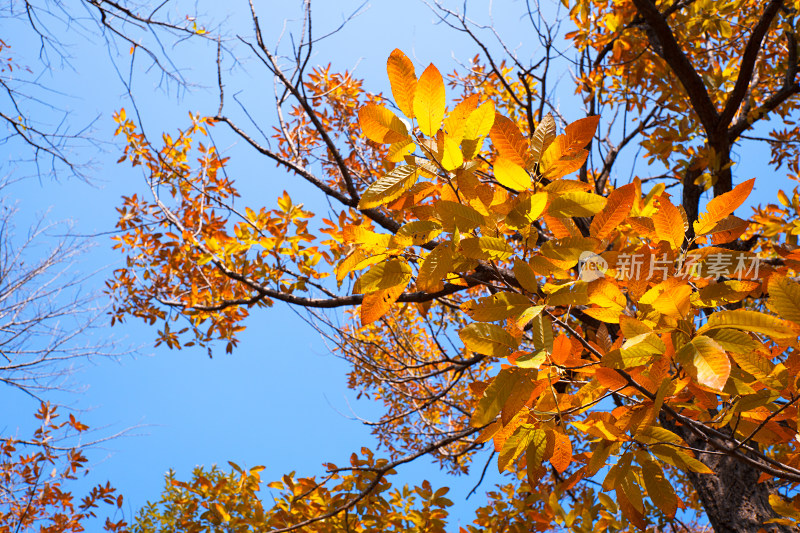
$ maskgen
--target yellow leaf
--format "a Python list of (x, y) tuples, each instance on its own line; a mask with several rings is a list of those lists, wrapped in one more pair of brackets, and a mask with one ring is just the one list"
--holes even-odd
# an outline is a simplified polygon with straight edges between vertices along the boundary
[(674, 448), (670, 446), (662, 445), (651, 446), (650, 451), (664, 461), (672, 465), (685, 471), (689, 471), (704, 474), (713, 474), (714, 472), (703, 463), (682, 450)]
[(653, 459), (641, 463), (644, 483), (648, 495), (654, 504), (664, 515), (669, 520), (673, 519), (678, 507), (678, 499), (670, 483), (666, 477), (661, 466)]
[(563, 285), (554, 285), (546, 284), (543, 288), (544, 292), (549, 293), (547, 300), (548, 305), (555, 306), (584, 305), (589, 305), (588, 283), (581, 281), (576, 281), (567, 283)]
[(800, 325), (800, 285), (786, 277), (776, 275), (771, 278), (768, 287), (769, 297), (767, 302), (769, 309), (782, 317)]
[(545, 350), (549, 353), (553, 353), (553, 348), (554, 342), (552, 321), (547, 315), (538, 314), (532, 319), (530, 332), (531, 334), (533, 344), (537, 351), (540, 350)]
[(534, 486), (538, 476), (535, 474), (541, 466), (544, 460), (548, 458), (548, 443), (547, 434), (544, 430), (538, 429), (534, 432), (527, 449), (526, 454), (527, 472), (530, 484)]
[(492, 324), (484, 323), (473, 323), (459, 330), (459, 336), (467, 349), (480, 354), (498, 357), (506, 357), (518, 346), (519, 342), (502, 328)]
[(528, 424), (523, 424), (506, 440), (500, 453), (498, 459), (498, 470), (502, 472), (520, 455), (527, 450), (531, 442), (536, 437), (537, 432), (541, 431)]
[(450, 242), (443, 242), (438, 245), (426, 256), (421, 265), (416, 281), (416, 285), (418, 290), (430, 292), (437, 292), (443, 288), (442, 280), (451, 270), (453, 266), (453, 259), (452, 246)]
[(685, 318), (689, 311), (691, 306), (691, 302), (692, 288), (687, 284), (683, 284), (669, 289), (660, 294), (652, 304), (653, 309), (662, 314), (678, 319)]
[(740, 310), (734, 310), (718, 311), (710, 316), (706, 324), (697, 331), (698, 334), (702, 334), (710, 330), (721, 328), (729, 328), (760, 333), (776, 338), (782, 339), (794, 337), (795, 333), (787, 322), (775, 317), (754, 311), (738, 309)]
[(418, 81), (414, 97), (414, 112), (421, 132), (427, 136), (434, 136), (441, 126), (445, 111), (445, 86), (441, 75), (434, 65), (430, 64), (421, 75)]
[(496, 114), (494, 104), (490, 99), (482, 104), (474, 111), (470, 115), (467, 121), (463, 138), (466, 140), (475, 140), (483, 138), (487, 136), (493, 126)]
[(542, 156), (539, 166), (539, 170), (542, 176), (548, 179), (554, 180), (576, 171), (581, 168), (588, 156), (588, 151), (581, 150), (573, 154), (566, 153), (566, 139), (564, 135), (558, 135)]
[(512, 255), (513, 251), (504, 239), (492, 237), (469, 237), (461, 240), (459, 244), (459, 251), (465, 256), (469, 258), (483, 260), (502, 260), (506, 259)]
[(462, 153), (457, 141), (446, 134), (443, 135), (441, 163), (443, 168), (448, 171), (454, 170), (462, 166), (464, 160)]
[(585, 192), (576, 191), (572, 192), (568, 192), (552, 200), (547, 209), (547, 215), (562, 218), (567, 217), (586, 217), (591, 216), (599, 212), (606, 206), (607, 202), (606, 198), (596, 194)]
[(524, 290), (535, 295), (538, 291), (538, 284), (535, 277), (535, 273), (531, 267), (525, 262), (518, 258), (515, 257), (513, 271), (518, 282)]
[(692, 303), (695, 307), (715, 307), (729, 303), (739, 301), (745, 298), (755, 289), (761, 286), (760, 282), (731, 280), (722, 282), (712, 283), (701, 289), (693, 296)]
[(519, 229), (523, 228), (529, 225), (539, 218), (547, 205), (548, 197), (547, 193), (542, 192), (523, 198), (506, 217), (505, 221), (508, 226)]
[(702, 335), (698, 335), (676, 352), (676, 360), (687, 368), (700, 384), (721, 392), (727, 381), (731, 371), (730, 361), (724, 349), (712, 339)]
[(543, 244), (540, 249), (540, 254), (557, 266), (562, 269), (566, 269), (575, 266), (584, 252), (592, 252), (597, 248), (599, 243), (596, 239), (585, 237), (569, 237), (562, 239), (550, 240)]
[(706, 212), (700, 215), (699, 220), (694, 222), (694, 227), (696, 235), (701, 235), (712, 231), (718, 222), (735, 211), (748, 197), (754, 185), (755, 177), (738, 185), (731, 191), (716, 197), (709, 201), (706, 207)]
[(389, 148), (386, 158), (387, 161), (396, 163), (404, 161), (405, 157), (415, 151), (416, 146), (411, 137), (406, 137), (405, 139), (392, 143)]
[(502, 157), (515, 164), (523, 169), (527, 167), (529, 155), (528, 144), (519, 129), (513, 121), (506, 117), (498, 113), (495, 116), (493, 125), (489, 133), (492, 143)]
[(216, 512), (220, 515), (221, 519), (225, 522), (229, 522), (231, 520), (231, 516), (230, 515), (221, 504), (217, 503), (214, 503), (213, 506)]
[(590, 226), (590, 236), (600, 239), (603, 239), (616, 229), (628, 216), (632, 207), (636, 192), (635, 184), (627, 184), (612, 191), (607, 198), (607, 202), (605, 206), (594, 218)]
[(458, 144), (464, 138), (467, 128), (467, 124), (468, 120), (477, 107), (479, 96), (476, 94), (468, 97), (461, 101), (449, 114), (444, 122), (444, 127), (447, 134)]
[(417, 181), (417, 170), (415, 166), (409, 165), (401, 165), (396, 167), (386, 175), (380, 178), (374, 183), (363, 193), (358, 205), (358, 209), (368, 209), (385, 204), (397, 198)]
[(373, 254), (360, 248), (357, 248), (347, 256), (336, 266), (335, 271), (337, 282), (341, 282), (349, 273), (355, 270), (359, 270), (380, 262), (386, 258), (385, 254)]
[(382, 106), (374, 104), (367, 104), (358, 111), (359, 123), (365, 135), (371, 140), (378, 143), (393, 143), (406, 140), (408, 137), (408, 131), (405, 124), (390, 110)]
[(375, 265), (362, 275), (355, 283), (353, 289), (353, 294), (364, 294), (401, 285), (405, 286), (411, 277), (411, 268), (404, 260), (398, 259), (391, 259), (391, 260)]
[(484, 217), (477, 211), (471, 207), (455, 202), (447, 200), (441, 200), (435, 204), (436, 212), (445, 230), (449, 233), (453, 233), (456, 228), (461, 232), (468, 232), (485, 223)]
[(414, 114), (414, 98), (417, 82), (414, 66), (410, 59), (399, 49), (394, 49), (387, 60), (387, 71), (391, 86), (393, 96), (397, 105), (404, 114), (409, 118), (413, 118)]
[(797, 520), (800, 520), (800, 510), (791, 502), (784, 499), (779, 494), (770, 494), (768, 499), (771, 507), (780, 515), (792, 517)]
[(538, 306), (533, 306), (526, 309), (519, 315), (516, 322), (518, 327), (522, 329), (532, 320), (536, 317), (544, 310), (545, 306), (543, 305), (536, 305)]
[(438, 236), (442, 231), (442, 226), (436, 222), (432, 221), (417, 220), (408, 223), (402, 226), (392, 238), (391, 243), (392, 246), (401, 246), (420, 245), (428, 243)]
[(733, 215), (729, 215), (723, 219), (708, 232), (711, 238), (711, 244), (716, 245), (727, 243), (733, 241), (741, 236), (746, 231), (749, 226), (749, 221), (743, 220)]
[(502, 185), (515, 191), (522, 191), (528, 189), (532, 183), (531, 177), (525, 169), (513, 160), (501, 156), (496, 159), (493, 166), (495, 179)]
[(500, 371), (485, 390), (472, 416), (470, 423), (473, 427), (481, 427), (486, 425), (493, 421), (500, 412), (516, 386), (528, 379), (525, 373), (513, 368), (507, 368)]
[(461, 305), (461, 309), (474, 320), (482, 322), (489, 322), (503, 320), (510, 317), (515, 318), (519, 316), (531, 306), (531, 302), (529, 298), (521, 294), (509, 292), (500, 292), (493, 295), (475, 300), (471, 300)]

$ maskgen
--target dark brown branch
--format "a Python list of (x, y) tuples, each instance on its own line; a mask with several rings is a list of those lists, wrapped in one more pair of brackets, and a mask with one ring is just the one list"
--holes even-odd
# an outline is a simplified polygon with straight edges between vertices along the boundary
[[(705, 84), (679, 45), (666, 20), (651, 0), (633, 0), (635, 6), (640, 14), (650, 26), (658, 40), (663, 56), (688, 94), (693, 108), (697, 114), (709, 138), (714, 137), (719, 121), (719, 115), (707, 91)], [(655, 43), (651, 42), (656, 49)]]
[(733, 89), (729, 94), (723, 110), (719, 118), (718, 129), (726, 129), (738, 110), (746, 94), (752, 78), (758, 56), (762, 47), (762, 42), (769, 28), (783, 5), (783, 0), (771, 0), (767, 6), (749, 38), (742, 56), (739, 73)]

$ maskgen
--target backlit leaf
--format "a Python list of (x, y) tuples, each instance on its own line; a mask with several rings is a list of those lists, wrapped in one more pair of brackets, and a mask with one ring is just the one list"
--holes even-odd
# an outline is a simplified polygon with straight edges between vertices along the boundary
[(509, 292), (500, 292), (490, 296), (482, 298), (476, 301), (471, 300), (462, 304), (461, 309), (467, 313), (473, 320), (484, 322), (503, 320), (510, 317), (518, 317), (532, 304), (529, 298), (521, 294)]
[(670, 201), (668, 196), (664, 194), (659, 199), (659, 209), (652, 218), (655, 231), (659, 239), (667, 242), (673, 250), (678, 250), (682, 247), (685, 236), (683, 221), (681, 214), (678, 208)]
[(769, 297), (767, 301), (768, 307), (774, 312), (783, 318), (791, 321), (800, 324), (800, 284), (784, 276), (773, 276), (770, 280), (768, 289), (769, 293)]
[(498, 113), (495, 117), (493, 125), (489, 133), (492, 143), (502, 157), (524, 170), (527, 166), (529, 154), (528, 142), (523, 136), (516, 124), (508, 118)]
[(445, 230), (451, 234), (456, 228), (461, 232), (468, 232), (485, 223), (484, 217), (477, 211), (473, 208), (459, 203), (447, 200), (440, 200), (436, 205), (436, 212), (440, 219)]
[(441, 126), (445, 111), (445, 86), (441, 75), (434, 65), (430, 64), (421, 75), (418, 81), (414, 97), (414, 114), (416, 118), (421, 132), (428, 137), (434, 136)]
[(396, 104), (405, 115), (410, 118), (414, 118), (414, 98), (417, 82), (414, 66), (410, 59), (399, 49), (394, 49), (387, 60), (387, 71), (391, 86), (393, 96)]
[(452, 110), (444, 121), (444, 128), (449, 137), (453, 139), (456, 143), (460, 143), (464, 137), (467, 130), (467, 124), (470, 117), (476, 109), (480, 97), (476, 94), (468, 97), (463, 100)]
[(459, 245), (459, 250), (464, 256), (475, 259), (484, 260), (504, 260), (511, 256), (513, 251), (504, 239), (492, 237), (470, 237), (462, 239)]
[(552, 433), (554, 440), (554, 446), (552, 455), (549, 460), (558, 473), (563, 473), (573, 461), (573, 448), (569, 436), (557, 430)]
[(371, 323), (377, 320), (386, 314), (404, 291), (405, 285), (401, 284), (394, 287), (370, 293), (364, 296), (360, 310), (360, 317), (362, 327)]
[(453, 255), (452, 244), (449, 242), (444, 242), (439, 244), (426, 256), (421, 265), (416, 281), (417, 289), (422, 291), (433, 292), (439, 291), (443, 288), (443, 284), (441, 280), (450, 272), (453, 265)]
[(628, 184), (614, 190), (608, 195), (605, 207), (599, 212), (595, 216), (590, 226), (590, 236), (600, 239), (603, 239), (616, 229), (628, 216), (632, 207), (636, 192), (634, 184)]
[(514, 388), (520, 381), (528, 379), (525, 374), (517, 369), (507, 368), (500, 371), (485, 390), (472, 416), (470, 423), (473, 427), (479, 427), (484, 426), (494, 420), (501, 411), (507, 400), (512, 393)]
[(489, 323), (474, 323), (462, 328), (459, 332), (459, 337), (467, 348), (472, 351), (480, 354), (498, 357), (506, 357), (518, 346), (519, 342), (502, 328)]
[(723, 219), (734, 212), (747, 198), (752, 190), (755, 182), (755, 177), (742, 183), (737, 186), (731, 191), (716, 197), (709, 201), (706, 207), (706, 212), (701, 214), (698, 221), (693, 222), (696, 235), (701, 235), (712, 231), (717, 224)]
[(517, 457), (527, 450), (531, 442), (537, 436), (537, 431), (541, 431), (532, 426), (526, 424), (519, 427), (505, 442), (498, 458), (498, 470), (501, 472), (507, 468)]
[(710, 330), (720, 328), (728, 328), (765, 334), (775, 338), (788, 338), (796, 335), (787, 322), (775, 317), (754, 311), (738, 309), (740, 310), (734, 310), (718, 311), (710, 316), (706, 324), (697, 331), (698, 335)]
[(531, 139), (529, 165), (533, 166), (539, 163), (544, 152), (553, 141), (556, 135), (556, 125), (552, 114), (548, 112), (537, 126)]
[(392, 245), (399, 246), (421, 245), (431, 241), (439, 235), (442, 231), (442, 226), (434, 221), (430, 221), (417, 220), (408, 223), (402, 226), (392, 238)]
[(592, 193), (576, 191), (566, 193), (553, 199), (547, 209), (547, 214), (556, 217), (586, 217), (594, 215), (599, 212), (606, 206), (607, 202), (606, 198)]
[(539, 218), (546, 206), (549, 196), (545, 193), (536, 193), (521, 200), (513, 210), (506, 215), (506, 224), (511, 227), (520, 229), (529, 225)]
[(397, 198), (406, 190), (416, 182), (417, 176), (416, 167), (411, 165), (402, 165), (396, 167), (386, 175), (380, 178), (375, 182), (363, 193), (358, 205), (358, 209), (367, 209), (379, 206), (387, 203)]
[(531, 321), (531, 328), (530, 332), (534, 347), (538, 350), (545, 350), (549, 353), (552, 353), (554, 341), (552, 320), (547, 315), (537, 314)]
[(524, 289), (530, 293), (534, 293), (538, 292), (538, 284), (536, 280), (535, 273), (531, 267), (525, 262), (518, 258), (515, 257), (513, 271), (517, 280), (522, 287)]
[(365, 135), (371, 140), (378, 143), (393, 143), (406, 140), (408, 137), (408, 131), (405, 124), (390, 110), (382, 106), (374, 104), (367, 104), (358, 111), (359, 123)]
[(727, 381), (731, 371), (730, 361), (724, 349), (712, 339), (702, 335), (698, 335), (680, 349), (676, 354), (676, 360), (688, 368), (700, 384), (721, 391)]
[(495, 179), (502, 185), (516, 191), (522, 191), (528, 189), (532, 183), (532, 179), (525, 169), (512, 160), (501, 156), (496, 159), (493, 167)]
[(411, 268), (403, 259), (391, 259), (391, 260), (378, 264), (372, 267), (359, 278), (354, 285), (353, 290), (354, 294), (363, 294), (407, 284), (411, 276)]

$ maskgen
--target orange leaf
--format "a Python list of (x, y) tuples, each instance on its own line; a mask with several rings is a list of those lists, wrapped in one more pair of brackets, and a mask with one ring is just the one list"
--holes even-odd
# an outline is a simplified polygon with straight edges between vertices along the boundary
[(611, 368), (601, 367), (597, 367), (595, 374), (595, 378), (605, 387), (612, 390), (616, 390), (626, 386), (628, 383), (624, 377)]
[(365, 295), (364, 296), (360, 310), (361, 326), (365, 326), (377, 320), (387, 313), (405, 289), (405, 285), (398, 285), (388, 289), (376, 291)]
[(367, 104), (359, 110), (359, 123), (364, 133), (368, 139), (378, 143), (393, 143), (408, 139), (408, 132), (404, 123), (390, 110), (382, 106), (374, 104)]
[(569, 150), (569, 141), (565, 135), (558, 135), (542, 156), (540, 163), (540, 171), (543, 176), (551, 180), (555, 180), (580, 169), (588, 156), (588, 151), (581, 149), (574, 151)]
[(598, 114), (580, 119), (566, 126), (564, 134), (566, 138), (568, 149), (567, 155), (575, 155), (582, 149), (587, 146), (592, 139), (596, 131), (600, 118)]
[(718, 223), (709, 232), (712, 244), (717, 245), (727, 243), (735, 240), (741, 236), (747, 229), (749, 225), (749, 221), (743, 220), (733, 215), (729, 215)]
[(738, 185), (731, 191), (716, 197), (707, 203), (706, 210), (694, 224), (695, 233), (699, 235), (707, 233), (713, 229), (722, 219), (731, 214), (747, 199), (754, 185), (755, 177)]
[(655, 231), (659, 239), (667, 242), (673, 250), (681, 249), (685, 237), (684, 226), (684, 221), (678, 208), (671, 202), (665, 193), (659, 199), (659, 209), (652, 219)]
[(620, 223), (627, 218), (633, 205), (634, 197), (636, 192), (634, 184), (628, 184), (616, 189), (609, 194), (606, 205), (601, 212), (597, 213), (592, 221), (590, 228), (590, 235), (601, 240), (607, 236), (618, 227)]
[(445, 111), (445, 87), (441, 74), (434, 65), (430, 64), (425, 70), (418, 81), (414, 97), (414, 114), (417, 119), (420, 130), (425, 136), (433, 136), (440, 128)]
[(407, 117), (412, 118), (414, 115), (414, 98), (417, 84), (417, 80), (413, 64), (405, 54), (400, 49), (394, 49), (387, 60), (387, 71), (391, 86), (393, 96), (396, 103), (399, 108)]
[(489, 133), (489, 137), (501, 156), (521, 167), (526, 168), (529, 155), (528, 143), (514, 122), (508, 118), (500, 114), (496, 114), (493, 125)]
[(558, 431), (553, 431), (554, 443), (553, 455), (550, 457), (550, 461), (553, 466), (559, 473), (563, 473), (573, 461), (573, 449), (569, 437), (565, 434)]

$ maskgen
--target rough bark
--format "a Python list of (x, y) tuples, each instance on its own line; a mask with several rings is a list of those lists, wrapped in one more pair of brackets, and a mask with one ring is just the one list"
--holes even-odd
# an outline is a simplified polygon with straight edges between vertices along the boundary
[[(729, 456), (715, 453), (699, 453), (698, 458), (712, 470), (715, 474), (705, 474), (689, 473), (688, 477), (698, 494), (709, 521), (716, 533), (758, 533), (761, 529), (771, 533), (784, 533), (797, 532), (794, 528), (777, 524), (763, 524), (766, 520), (779, 517), (770, 506), (768, 499), (773, 487), (770, 482), (758, 483), (760, 472), (754, 468)], [(679, 427), (675, 429), (690, 447), (714, 452), (712, 446), (684, 427)]]

